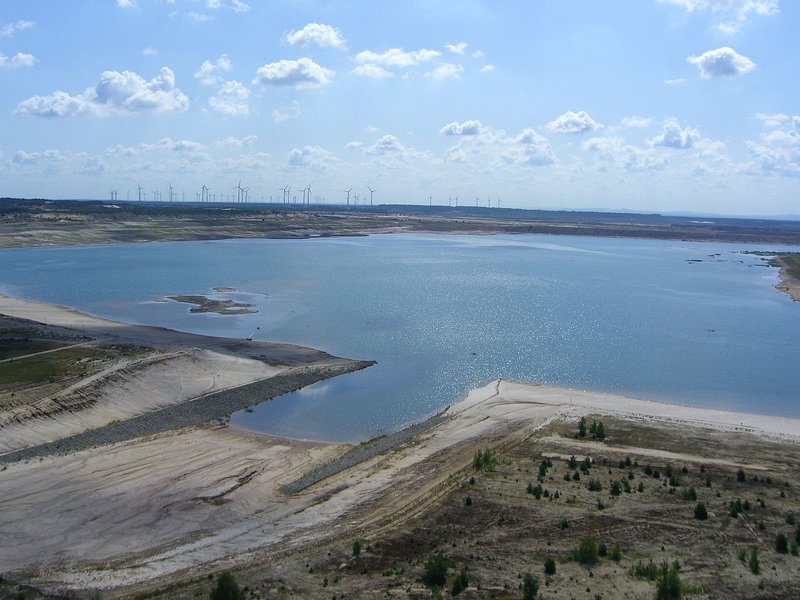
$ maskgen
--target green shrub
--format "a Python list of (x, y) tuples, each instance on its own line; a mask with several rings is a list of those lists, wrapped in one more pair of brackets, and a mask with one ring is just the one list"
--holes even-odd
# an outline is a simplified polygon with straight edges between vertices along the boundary
[(446, 558), (441, 553), (431, 556), (424, 564), (425, 571), (422, 576), (422, 580), (424, 584), (430, 587), (436, 586), (441, 587), (446, 584), (448, 569), (452, 566), (452, 562)]
[(452, 595), (455, 596), (459, 594), (467, 588), (469, 583), (467, 572), (463, 569), (455, 579), (452, 588)]
[(361, 551), (361, 546), (360, 541), (356, 540), (353, 542), (352, 549), (352, 555), (355, 557), (359, 556)]
[(535, 600), (538, 594), (539, 590), (539, 582), (537, 578), (533, 577), (530, 573), (526, 573), (523, 580), (523, 600)]
[(697, 493), (695, 487), (689, 487), (688, 489), (684, 489), (682, 493), (684, 500), (689, 501), (697, 501)]
[(787, 554), (789, 551), (789, 545), (787, 536), (783, 532), (777, 534), (775, 543), (776, 551), (783, 554)]
[(737, 481), (741, 482), (745, 482), (746, 480), (746, 476), (744, 471), (740, 468), (737, 472)]
[(696, 506), (694, 512), (695, 518), (699, 520), (708, 520), (708, 512), (707, 508), (705, 504), (700, 501)]
[(620, 562), (622, 557), (621, 546), (619, 542), (616, 542), (609, 555), (610, 559), (616, 562)]
[(602, 484), (599, 480), (591, 479), (590, 478), (588, 485), (589, 492), (590, 491), (601, 491), (602, 489)]
[(547, 555), (544, 562), (544, 570), (546, 575), (554, 575), (556, 572), (556, 564), (553, 558)]
[(231, 572), (225, 571), (219, 577), (216, 586), (210, 591), (210, 600), (244, 600), (245, 596), (243, 591), (241, 591)]
[(597, 541), (595, 537), (589, 534), (580, 544), (577, 550), (573, 554), (573, 559), (585, 566), (592, 566), (597, 562), (599, 554)]
[(677, 600), (681, 598), (681, 584), (678, 572), (678, 567), (677, 563), (669, 565), (664, 561), (656, 577), (656, 596), (657, 600)]
[(498, 460), (492, 455), (491, 449), (486, 449), (483, 451), (477, 451), (474, 456), (473, 461), (473, 468), (478, 471), (486, 469), (484, 470), (492, 471)]
[(749, 566), (752, 573), (756, 575), (760, 574), (760, 565), (758, 557), (758, 548), (754, 546), (750, 557)]

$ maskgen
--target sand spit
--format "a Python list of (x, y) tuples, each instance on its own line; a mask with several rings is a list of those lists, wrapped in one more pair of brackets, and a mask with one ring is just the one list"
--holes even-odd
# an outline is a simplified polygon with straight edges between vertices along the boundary
[(13, 542), (0, 548), (0, 564), (4, 571), (33, 573), (32, 582), (54, 589), (101, 588), (122, 596), (153, 581), (178, 580), (221, 568), (262, 561), (301, 548), (369, 531), (373, 535), (414, 517), (459, 483), (477, 447), (511, 448), (558, 420), (574, 421), (585, 415), (600, 414), (652, 423), (684, 423), (775, 438), (800, 439), (800, 421), (670, 405), (610, 395), (498, 381), (470, 393), (465, 400), (449, 408), (444, 420), (385, 452), (358, 463), (291, 496), (280, 492), (281, 487), (348, 451), (348, 446), (286, 440), (249, 433), (236, 428), (178, 430), (147, 439), (34, 461), (10, 464), (0, 475), (0, 527)]

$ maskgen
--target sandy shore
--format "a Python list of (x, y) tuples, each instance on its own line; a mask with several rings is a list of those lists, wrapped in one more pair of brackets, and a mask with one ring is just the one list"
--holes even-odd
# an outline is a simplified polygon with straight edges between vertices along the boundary
[[(581, 416), (609, 415), (649, 424), (661, 422), (734, 432), (766, 439), (800, 441), (800, 420), (688, 407), (575, 390), (497, 381), (471, 392), (445, 412), (445, 419), (396, 446), (362, 461), (290, 496), (279, 489), (349, 450), (349, 446), (290, 440), (255, 434), (233, 427), (190, 427), (87, 450), (6, 464), (0, 472), (0, 529), (5, 535), (0, 549), (0, 570), (52, 590), (104, 589), (110, 595), (123, 595), (158, 581), (177, 581), (228, 567), (256, 562), (335, 539), (350, 539), (360, 531), (380, 532), (415, 517), (459, 483), (479, 447), (509, 448), (557, 421), (577, 421)], [(227, 370), (235, 353), (226, 343), (181, 333), (108, 322), (67, 309), (0, 297), (0, 312), (126, 339), (134, 338), (169, 349), (178, 344), (194, 345), (209, 353), (199, 371)], [(246, 348), (238, 359), (248, 362), (247, 351), (268, 352), (271, 359), (295, 365), (311, 357), (324, 362), (333, 358), (311, 350), (267, 344)], [(732, 456), (718, 461), (758, 470), (759, 464)], [(244, 380), (269, 372), (235, 371)], [(172, 387), (164, 381), (150, 384), (153, 390)], [(35, 421), (31, 429), (48, 429)]]

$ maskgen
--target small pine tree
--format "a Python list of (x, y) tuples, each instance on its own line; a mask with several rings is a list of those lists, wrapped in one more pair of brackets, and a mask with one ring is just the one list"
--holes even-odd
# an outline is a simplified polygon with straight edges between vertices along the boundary
[(695, 518), (699, 520), (708, 520), (708, 511), (706, 506), (703, 502), (699, 502), (696, 506), (694, 512)]
[(744, 471), (740, 468), (737, 472), (737, 481), (742, 482), (746, 481), (746, 476)]
[(544, 571), (546, 575), (554, 575), (556, 572), (556, 564), (553, 558), (547, 555), (544, 562)]
[(775, 545), (777, 553), (787, 554), (789, 551), (789, 545), (787, 536), (782, 532), (776, 535), (776, 540)]
[(750, 557), (749, 566), (752, 573), (756, 575), (760, 574), (760, 565), (758, 557), (758, 548), (754, 546)]
[(436, 554), (428, 559), (424, 564), (425, 570), (422, 576), (422, 582), (431, 587), (436, 586), (441, 587), (446, 584), (448, 570), (452, 563), (441, 554)]
[(677, 600), (681, 598), (681, 584), (678, 572), (678, 566), (676, 562), (670, 566), (664, 561), (656, 577), (657, 600)]
[(579, 424), (579, 437), (583, 438), (584, 437), (585, 437), (587, 433), (586, 428), (586, 421), (585, 417), (582, 417)]
[(620, 562), (622, 557), (621, 546), (619, 542), (616, 542), (609, 555), (610, 559), (616, 562)]
[(356, 540), (353, 542), (352, 549), (352, 555), (357, 558), (360, 554), (361, 550), (361, 546), (360, 541)]
[(523, 600), (535, 600), (538, 594), (539, 590), (539, 582), (537, 578), (533, 577), (530, 573), (526, 573), (523, 580)]
[(469, 582), (467, 572), (463, 569), (455, 579), (452, 588), (452, 595), (455, 596), (459, 594), (463, 591), (467, 589)]
[(210, 591), (210, 600), (244, 600), (245, 596), (239, 587), (233, 576), (230, 572), (226, 571), (219, 576), (216, 586)]
[(592, 535), (588, 535), (581, 543), (573, 555), (573, 558), (578, 562), (586, 566), (592, 566), (597, 562), (599, 553), (598, 550), (597, 540)]

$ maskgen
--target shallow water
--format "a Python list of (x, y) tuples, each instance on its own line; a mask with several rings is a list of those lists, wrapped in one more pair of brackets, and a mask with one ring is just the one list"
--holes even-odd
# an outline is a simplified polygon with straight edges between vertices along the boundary
[[(800, 417), (797, 368), (800, 361), (800, 305), (774, 289), (778, 272), (741, 250), (775, 249), (765, 246), (541, 236), (444, 236), (411, 234), (301, 240), (242, 240), (0, 250), (0, 290), (15, 296), (71, 306), (97, 316), (206, 334), (298, 343), (347, 357), (378, 360), (375, 367), (321, 383), (233, 416), (234, 422), (275, 434), (330, 440), (361, 440), (423, 417), (457, 400), (469, 389), (497, 377), (607, 392), (698, 406)], [(257, 314), (230, 316), (189, 313), (189, 306), (164, 299), (175, 294), (203, 294), (255, 304)], [(236, 287), (237, 292), (215, 294), (216, 286)]]

